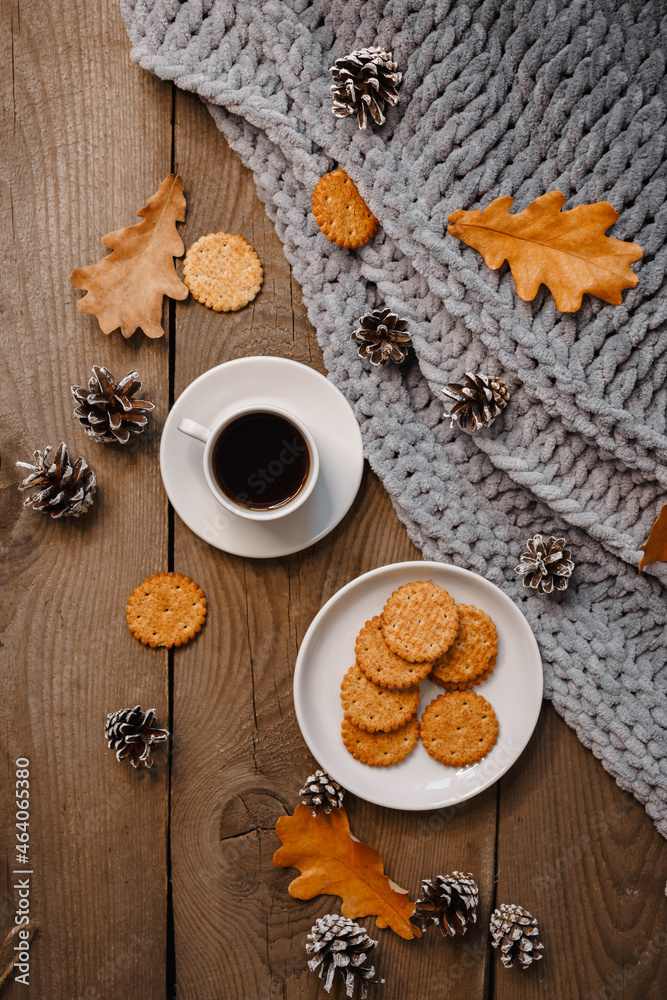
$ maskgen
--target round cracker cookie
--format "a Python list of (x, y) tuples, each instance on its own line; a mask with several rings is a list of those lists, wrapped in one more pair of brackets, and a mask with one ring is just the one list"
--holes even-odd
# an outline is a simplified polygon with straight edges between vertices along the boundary
[(220, 232), (204, 235), (187, 250), (183, 266), (183, 280), (195, 299), (216, 311), (238, 311), (254, 299), (260, 290), (263, 280), (263, 267), (255, 249), (240, 235)]
[(355, 663), (346, 673), (341, 684), (341, 699), (346, 718), (359, 728), (370, 732), (395, 730), (406, 724), (416, 714), (420, 698), (418, 685), (400, 690), (385, 689), (377, 686), (370, 681)]
[(471, 690), (479, 684), (487, 680), (493, 672), (498, 658), (494, 656), (484, 673), (465, 683), (446, 683), (433, 673), (429, 674), (429, 678), (440, 687), (448, 691), (455, 690)]
[(368, 732), (356, 726), (345, 717), (342, 724), (342, 738), (348, 752), (362, 763), (377, 767), (384, 767), (399, 763), (411, 753), (417, 742), (419, 734), (419, 723), (415, 717), (401, 728), (387, 732)]
[(459, 630), (455, 639), (450, 648), (433, 662), (431, 676), (434, 681), (444, 687), (452, 689), (464, 689), (480, 682), (488, 676), (496, 659), (498, 643), (497, 629), (489, 615), (476, 607), (460, 604), (458, 608), (459, 614)]
[(146, 577), (141, 585), (133, 590), (128, 599), (126, 613), (128, 626), (133, 635), (143, 643), (153, 648), (160, 646), (168, 648), (185, 644), (200, 631), (207, 612), (207, 602), (202, 590), (190, 578), (179, 573), (169, 572)]
[(496, 742), (499, 729), (497, 718), (491, 704), (476, 693), (467, 691), (451, 691), (435, 699), (424, 711), (421, 722), (421, 740), (428, 754), (444, 764), (458, 767), (475, 763), (487, 755)]
[(312, 197), (313, 213), (318, 226), (331, 242), (346, 248), (354, 248), (364, 245), (374, 234), (378, 227), (378, 221), (361, 197), (355, 184), (341, 168), (337, 168), (334, 172), (325, 174), (316, 185)]
[(414, 686), (430, 672), (430, 663), (419, 664), (408, 662), (389, 649), (383, 637), (381, 616), (377, 616), (365, 623), (356, 640), (355, 647), (356, 662), (360, 669), (372, 683), (382, 688), (395, 689), (404, 689)]
[(383, 638), (390, 649), (405, 660), (416, 663), (435, 660), (451, 646), (458, 632), (459, 618), (457, 606), (448, 592), (431, 582), (418, 581), (401, 586), (392, 594), (384, 608), (381, 617)]

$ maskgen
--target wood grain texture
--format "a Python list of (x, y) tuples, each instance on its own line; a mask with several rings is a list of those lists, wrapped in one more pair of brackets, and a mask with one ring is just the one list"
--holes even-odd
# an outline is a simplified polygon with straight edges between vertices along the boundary
[[(295, 874), (273, 869), (271, 858), (278, 845), (273, 829), (278, 816), (294, 808), (301, 783), (314, 766), (297, 728), (292, 701), (292, 674), (298, 647), (316, 611), (345, 583), (377, 565), (421, 557), (407, 537), (377, 479), (367, 470), (358, 498), (342, 524), (316, 546), (287, 558), (269, 561), (240, 559), (217, 552), (175, 521), (175, 568), (191, 574), (205, 589), (212, 608), (205, 636), (175, 657), (174, 726), (178, 749), (172, 771), (172, 868), (178, 997), (234, 996), (318, 997), (322, 989), (305, 968), (305, 935), (316, 917), (339, 906), (338, 900), (326, 897), (306, 903), (289, 898), (287, 886)], [(176, 306), (176, 393), (208, 367), (241, 355), (274, 353), (323, 368), (313, 332), (295, 298), (290, 271), (276, 235), (252, 189), (252, 183), (196, 98), (177, 94), (175, 152), (189, 195), (186, 246), (208, 231), (241, 232), (256, 249), (265, 266), (265, 285), (252, 307), (230, 315), (215, 314), (192, 301)], [(495, 835), (495, 790), (466, 806), (436, 814), (408, 814), (375, 808), (350, 796), (348, 806), (355, 834), (381, 849), (390, 876), (416, 894), (422, 877), (463, 865), (476, 871), (489, 888), (482, 903), (486, 920), (490, 909)], [(441, 996), (443, 975), (481, 997), (488, 958), (486, 943), (471, 955), (462, 943), (447, 949), (435, 934), (426, 942), (405, 942), (389, 932), (379, 931), (381, 961), (387, 972), (386, 998), (407, 996), (417, 980), (424, 1000)], [(206, 768), (198, 767), (202, 746), (211, 746)], [(370, 918), (364, 922), (374, 934), (375, 922)]]
[[(255, 193), (252, 178), (233, 155), (200, 102), (134, 67), (116, 1), (29, 4), (1, 0), (3, 32), (0, 38), (3, 156), (0, 160), (3, 288), (0, 315), (2, 425), (0, 495), (4, 580), (0, 629), (0, 795), (4, 804), (14, 796), (13, 762), (20, 753), (31, 758), (33, 913), (38, 925), (29, 990), (12, 983), (2, 995), (10, 1000), (218, 1000), (222, 998), (310, 1000), (327, 996), (306, 967), (305, 937), (316, 916), (339, 908), (335, 898), (294, 901), (286, 891), (295, 872), (273, 868), (275, 818), (294, 809), (300, 784), (314, 765), (295, 722), (291, 690), (296, 652), (315, 613), (343, 584), (375, 566), (418, 557), (377, 478), (367, 468), (357, 500), (339, 526), (316, 546), (281, 560), (245, 560), (219, 552), (195, 536), (172, 514), (173, 534), (158, 469), (158, 438), (168, 410), (170, 377), (176, 397), (200, 373), (226, 360), (257, 354), (281, 355), (324, 371), (319, 348), (279, 241)], [(421, 878), (456, 869), (473, 871), (482, 889), (478, 923), (462, 940), (444, 940), (435, 928), (422, 941), (405, 942), (387, 930), (377, 930), (378, 1000), (571, 998), (575, 1000), (658, 1000), (666, 979), (663, 887), (667, 876), (664, 844), (640, 806), (620, 790), (547, 705), (523, 758), (496, 787), (454, 809), (418, 814), (379, 809), (348, 795), (347, 808), (355, 835), (379, 848), (390, 876), (416, 896)], [(100, 259), (102, 234), (135, 221), (135, 213), (174, 165), (183, 175), (188, 203), (185, 246), (209, 231), (241, 232), (256, 248), (266, 269), (263, 289), (254, 303), (237, 314), (216, 314), (190, 299), (171, 307), (172, 359), (168, 342), (101, 334), (94, 319), (79, 314), (68, 278), (71, 268)], [(173, 652), (171, 692), (166, 654), (137, 644), (124, 625), (124, 599), (144, 575), (167, 568), (171, 548), (173, 567), (201, 584), (209, 601), (208, 621), (195, 641)], [(73, 415), (68, 385), (86, 378), (94, 362), (120, 374), (137, 367), (157, 408), (150, 431), (130, 449), (118, 450), (88, 443)], [(97, 504), (82, 520), (58, 523), (22, 508), (14, 462), (63, 437), (90, 461), (101, 481)], [(153, 773), (139, 774), (117, 764), (101, 737), (107, 711), (141, 702), (167, 723), (171, 695), (173, 714), (172, 754), (156, 753)], [(490, 910), (498, 902), (520, 902), (539, 917), (547, 958), (527, 972), (502, 969), (486, 934)], [(0, 935), (13, 919), (14, 816), (3, 808), (0, 827), (5, 863), (0, 894)], [(170, 842), (175, 969), (171, 965), (166, 872)]]
[[(217, 551), (191, 534), (176, 518), (173, 561), (204, 586), (212, 613), (199, 642), (174, 659), (174, 729), (178, 744), (172, 771), (172, 861), (177, 983), (179, 998), (229, 995), (267, 996), (294, 975), (290, 937), (285, 938), (282, 893), (276, 893), (271, 857), (277, 842), (272, 830), (277, 816), (292, 808), (293, 772), (309, 765), (294, 717), (291, 699), (291, 671), (299, 638), (320, 601), (319, 592), (300, 595), (299, 556), (274, 561), (244, 560)], [(232, 315), (216, 314), (191, 300), (176, 307), (176, 394), (205, 369), (239, 356), (275, 353), (309, 363), (316, 345), (302, 310), (293, 312), (290, 270), (277, 239), (253, 191), (251, 183), (198, 99), (177, 94), (175, 156), (186, 183), (190, 206), (185, 237), (187, 247), (204, 233), (222, 230), (242, 233), (256, 249), (266, 270), (262, 293), (250, 307)], [(206, 769), (198, 766), (203, 747), (210, 746)], [(274, 951), (283, 952), (284, 960), (274, 969)], [(306, 981), (300, 960), (296, 972)]]
[[(146, 650), (130, 636), (124, 618), (125, 597), (149, 570), (166, 568), (167, 510), (157, 468), (158, 433), (169, 403), (167, 346), (100, 334), (95, 321), (78, 313), (68, 277), (72, 268), (102, 256), (101, 234), (129, 222), (170, 167), (171, 93), (129, 66), (125, 34), (115, 1), (94, 4), (69, 0), (64, 8), (44, 2), (3, 6), (3, 38), (11, 42), (10, 65), (3, 60), (3, 95), (12, 94), (2, 113), (3, 300), (2, 305), (2, 456), (0, 506), (4, 584), (0, 715), (3, 870), (2, 894), (8, 909), (14, 898), (13, 762), (19, 754), (31, 759), (31, 806), (32, 914), (40, 929), (33, 943), (30, 988), (13, 982), (4, 993), (11, 1000), (17, 997), (96, 1000), (160, 995), (164, 991), (166, 924), (166, 758), (148, 775), (118, 765), (103, 740), (106, 713), (127, 705), (155, 706), (163, 718), (168, 708), (166, 653)], [(70, 385), (87, 379), (94, 362), (122, 375), (136, 366), (157, 406), (151, 431), (136, 446), (124, 451), (89, 443), (74, 417)], [(58, 521), (22, 508), (15, 461), (29, 459), (34, 449), (63, 439), (95, 469), (100, 483), (95, 505), (84, 518)], [(3, 909), (1, 929), (14, 917)]]
[(530, 745), (515, 766), (500, 783), (497, 903), (519, 903), (538, 918), (545, 950), (545, 959), (526, 970), (504, 969), (494, 955), (495, 995), (500, 1000), (527, 1000), (534, 997), (560, 998), (570, 996), (588, 1000), (657, 1000), (664, 997), (667, 978), (667, 937), (665, 930), (667, 859), (664, 842), (638, 802), (615, 784), (550, 706), (545, 705)]

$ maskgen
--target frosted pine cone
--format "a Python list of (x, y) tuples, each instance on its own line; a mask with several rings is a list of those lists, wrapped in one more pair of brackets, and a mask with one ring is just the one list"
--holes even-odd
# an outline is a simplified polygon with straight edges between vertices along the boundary
[(508, 387), (496, 377), (479, 373), (464, 372), (464, 384), (451, 383), (442, 390), (443, 394), (455, 401), (455, 405), (449, 414), (451, 418), (451, 427), (456, 421), (461, 428), (476, 431), (483, 427), (488, 427), (505, 407), (510, 398)]
[(87, 465), (84, 459), (79, 457), (72, 464), (66, 444), (62, 442), (56, 451), (53, 462), (49, 462), (48, 456), (52, 446), (47, 445), (44, 451), (34, 451), (33, 456), (34, 464), (17, 462), (18, 467), (30, 470), (29, 474), (18, 487), (21, 491), (30, 490), (34, 491), (24, 501), (23, 505), (58, 518), (66, 516), (77, 517), (86, 512), (93, 502), (93, 497), (96, 487), (95, 473)]
[(513, 904), (503, 904), (492, 913), (489, 927), (493, 948), (500, 948), (501, 963), (507, 968), (511, 968), (516, 959), (524, 970), (535, 961), (542, 959), (543, 946), (539, 939), (539, 931), (536, 918), (520, 906)]
[(167, 741), (170, 732), (155, 725), (155, 708), (143, 712), (138, 704), (135, 708), (119, 710), (108, 715), (105, 730), (105, 737), (108, 741), (108, 746), (116, 752), (116, 758), (120, 761), (129, 757), (135, 769), (142, 762), (149, 768), (152, 764), (151, 749), (153, 745)]
[(390, 360), (398, 364), (403, 362), (407, 356), (412, 339), (407, 331), (407, 321), (400, 318), (387, 307), (364, 314), (360, 319), (360, 328), (350, 336), (358, 345), (357, 352), (362, 359), (368, 358), (374, 366), (386, 365)]
[(88, 387), (72, 386), (71, 391), (77, 405), (74, 411), (87, 435), (100, 443), (116, 442), (126, 444), (131, 436), (142, 433), (147, 423), (147, 414), (154, 409), (154, 404), (146, 400), (133, 398), (141, 389), (142, 384), (136, 371), (131, 371), (118, 383), (107, 368), (93, 364), (93, 376), (89, 379)]
[(542, 534), (536, 534), (526, 542), (528, 551), (522, 553), (520, 564), (514, 568), (518, 574), (523, 575), (523, 587), (535, 589), (539, 593), (548, 594), (554, 591), (564, 591), (568, 586), (569, 580), (575, 565), (571, 558), (571, 550), (565, 548), (565, 539), (551, 536), (544, 542)]
[(369, 113), (376, 124), (381, 125), (385, 120), (384, 108), (386, 103), (395, 107), (399, 99), (397, 88), (402, 78), (391, 53), (379, 47), (372, 47), (357, 50), (337, 60), (329, 70), (334, 81), (330, 89), (333, 96), (333, 113), (336, 118), (343, 118), (356, 113), (359, 129), (366, 129)]
[(311, 809), (314, 817), (320, 807), (325, 814), (330, 814), (333, 808), (342, 808), (344, 789), (323, 770), (318, 769), (315, 774), (308, 777), (299, 793), (302, 804)]
[(369, 955), (377, 946), (377, 942), (369, 937), (366, 930), (350, 919), (334, 914), (327, 914), (317, 920), (307, 937), (306, 952), (313, 956), (308, 963), (309, 969), (314, 972), (319, 969), (319, 978), (324, 980), (324, 988), (327, 993), (331, 991), (337, 969), (345, 980), (346, 997), (353, 998), (355, 985), (359, 983), (359, 997), (363, 1000), (367, 997), (369, 983), (380, 983), (385, 981), (375, 979), (374, 965), (366, 964)]
[(479, 889), (471, 873), (466, 874), (456, 871), (446, 876), (437, 876), (435, 880), (423, 879), (420, 899), (416, 903), (415, 912), (411, 919), (424, 933), (432, 923), (440, 925), (442, 934), (452, 936), (466, 933), (469, 923), (476, 923), (479, 897)]

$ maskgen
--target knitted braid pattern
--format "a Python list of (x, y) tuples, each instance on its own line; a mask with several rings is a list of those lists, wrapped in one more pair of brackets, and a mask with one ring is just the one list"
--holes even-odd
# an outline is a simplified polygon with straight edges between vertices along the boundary
[[(220, 0), (121, 0), (137, 63), (203, 97), (223, 134), (250, 169), (300, 284), (331, 378), (355, 407), (370, 464), (381, 478), (403, 523), (426, 557), (465, 566), (491, 579), (519, 605), (536, 633), (544, 661), (546, 695), (621, 786), (632, 791), (667, 836), (667, 669), (664, 656), (666, 567), (657, 564), (637, 577), (638, 550), (666, 497), (667, 297), (665, 290), (667, 195), (667, 20), (659, 3), (550, 0), (345, 3), (335, 0), (231, 4)], [(513, 194), (517, 212), (537, 196), (556, 187), (568, 196), (567, 207), (605, 199), (621, 213), (610, 235), (642, 245), (638, 284), (616, 308), (588, 296), (576, 314), (560, 314), (544, 288), (531, 304), (518, 300), (509, 270), (490, 271), (475, 252), (447, 235), (446, 218), (456, 208), (483, 207), (498, 194)], [(403, 73), (399, 106), (389, 110), (384, 128), (362, 134), (351, 119), (337, 121), (331, 113), (329, 65), (350, 50), (375, 43), (391, 49)], [(314, 223), (309, 199), (316, 181), (336, 163), (346, 170), (383, 226), (371, 243), (354, 252), (330, 244)], [(499, 374), (512, 390), (512, 402), (491, 428), (473, 436), (450, 429), (440, 389), (467, 369)], [(399, 369), (370, 371), (348, 337), (361, 313), (385, 303), (409, 319), (417, 360)], [(526, 538), (536, 531), (566, 535), (578, 567), (566, 593), (549, 599), (524, 592), (513, 571)]]

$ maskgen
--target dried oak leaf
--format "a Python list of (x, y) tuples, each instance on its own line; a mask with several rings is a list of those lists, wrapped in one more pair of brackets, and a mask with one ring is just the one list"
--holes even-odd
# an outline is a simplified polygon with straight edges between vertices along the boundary
[(644, 552), (639, 565), (639, 573), (648, 564), (658, 561), (663, 562), (667, 561), (667, 504), (662, 506), (659, 514), (652, 527), (647, 540), (643, 545), (639, 546), (640, 551)]
[(480, 252), (489, 268), (498, 269), (506, 259), (516, 283), (517, 293), (524, 301), (533, 301), (542, 282), (549, 288), (560, 312), (574, 312), (581, 307), (583, 293), (589, 293), (614, 305), (622, 304), (622, 289), (636, 286), (639, 279), (628, 265), (644, 256), (637, 244), (607, 237), (603, 234), (619, 217), (612, 205), (605, 201), (583, 205), (561, 213), (566, 196), (558, 191), (551, 191), (537, 198), (520, 212), (510, 215), (513, 198), (509, 196), (495, 198), (485, 210), (456, 210), (448, 219), (448, 232)]
[(77, 301), (77, 307), (83, 313), (96, 315), (101, 329), (107, 334), (120, 327), (123, 337), (128, 338), (140, 327), (149, 338), (158, 338), (164, 334), (161, 322), (163, 295), (180, 300), (187, 298), (188, 289), (176, 274), (173, 258), (183, 256), (184, 244), (176, 228), (176, 222), (184, 222), (186, 205), (181, 177), (172, 173), (162, 181), (158, 190), (136, 214), (144, 219), (140, 223), (109, 233), (102, 237), (102, 244), (114, 251), (95, 264), (73, 270), (69, 281), (77, 288), (87, 290), (87, 294)]
[(319, 810), (315, 817), (307, 806), (298, 805), (293, 815), (280, 817), (276, 824), (276, 833), (283, 845), (274, 853), (273, 862), (276, 867), (296, 867), (302, 874), (289, 885), (289, 895), (299, 899), (310, 899), (319, 894), (337, 895), (342, 899), (341, 915), (352, 919), (374, 915), (379, 928), (389, 927), (406, 940), (420, 935), (419, 929), (409, 922), (415, 908), (405, 892), (397, 889), (384, 873), (382, 859), (375, 849), (354, 839), (350, 833), (348, 818), (343, 808), (333, 810), (329, 815)]

